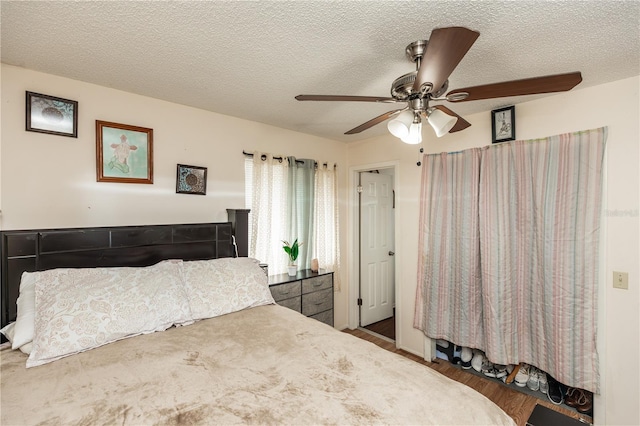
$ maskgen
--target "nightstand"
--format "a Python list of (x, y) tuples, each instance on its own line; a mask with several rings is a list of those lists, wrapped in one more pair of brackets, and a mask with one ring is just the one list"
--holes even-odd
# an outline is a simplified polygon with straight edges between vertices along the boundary
[(334, 324), (333, 311), (334, 302), (333, 295), (333, 272), (325, 271), (321, 269), (319, 272), (311, 272), (311, 270), (306, 270), (298, 271), (297, 276), (291, 276), (284, 274), (269, 276), (269, 286), (273, 297), (277, 304), (287, 307), (331, 326)]

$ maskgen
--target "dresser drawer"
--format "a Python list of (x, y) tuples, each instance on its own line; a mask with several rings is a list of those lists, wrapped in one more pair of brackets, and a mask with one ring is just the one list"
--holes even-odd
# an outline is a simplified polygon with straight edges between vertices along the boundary
[(318, 291), (312, 293), (304, 294), (302, 297), (302, 315), (310, 316), (333, 308), (333, 289), (329, 287), (329, 289)]
[(302, 293), (304, 294), (321, 290), (327, 289), (332, 287), (333, 283), (332, 277), (333, 278), (332, 274), (328, 274), (302, 280)]
[(296, 297), (282, 300), (277, 302), (277, 304), (288, 308), (293, 310), (297, 312), (301, 312), (301, 295)]
[(332, 308), (331, 310), (325, 311), (309, 317), (315, 319), (328, 325), (333, 327), (334, 323), (334, 319), (333, 310)]
[(276, 302), (286, 299), (295, 297), (301, 295), (300, 281), (295, 281), (293, 282), (270, 286), (270, 290), (273, 297)]

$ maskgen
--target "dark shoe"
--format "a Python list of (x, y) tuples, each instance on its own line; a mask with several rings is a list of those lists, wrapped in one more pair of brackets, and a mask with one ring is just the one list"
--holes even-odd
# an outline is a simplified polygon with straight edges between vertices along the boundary
[(577, 405), (575, 407), (578, 412), (584, 414), (591, 414), (593, 407), (593, 395), (591, 392), (580, 389), (577, 389), (579, 395), (576, 401)]
[(437, 357), (445, 360), (451, 362), (453, 362), (454, 345), (449, 342), (444, 340), (438, 339), (436, 342), (436, 349)]
[(562, 389), (562, 385), (559, 382), (549, 375), (547, 376), (548, 382), (548, 391), (547, 395), (549, 400), (553, 403), (557, 405), (561, 405), (564, 399), (564, 394)]
[(572, 407), (576, 407), (578, 404), (577, 400), (579, 396), (578, 393), (578, 389), (572, 387), (568, 387), (566, 391), (565, 396), (564, 402), (567, 406)]

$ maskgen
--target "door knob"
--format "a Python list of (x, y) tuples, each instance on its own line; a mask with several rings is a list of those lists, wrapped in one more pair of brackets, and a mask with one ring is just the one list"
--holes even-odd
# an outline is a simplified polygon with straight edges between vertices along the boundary
[(395, 254), (395, 252), (391, 251), (389, 251), (388, 254), (390, 256), (394, 256)]

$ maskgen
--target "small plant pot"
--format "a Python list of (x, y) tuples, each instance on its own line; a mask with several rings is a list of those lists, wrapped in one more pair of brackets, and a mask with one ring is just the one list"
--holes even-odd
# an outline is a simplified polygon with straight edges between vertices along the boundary
[(288, 275), (291, 276), (296, 276), (297, 274), (297, 265), (289, 265), (288, 268)]

